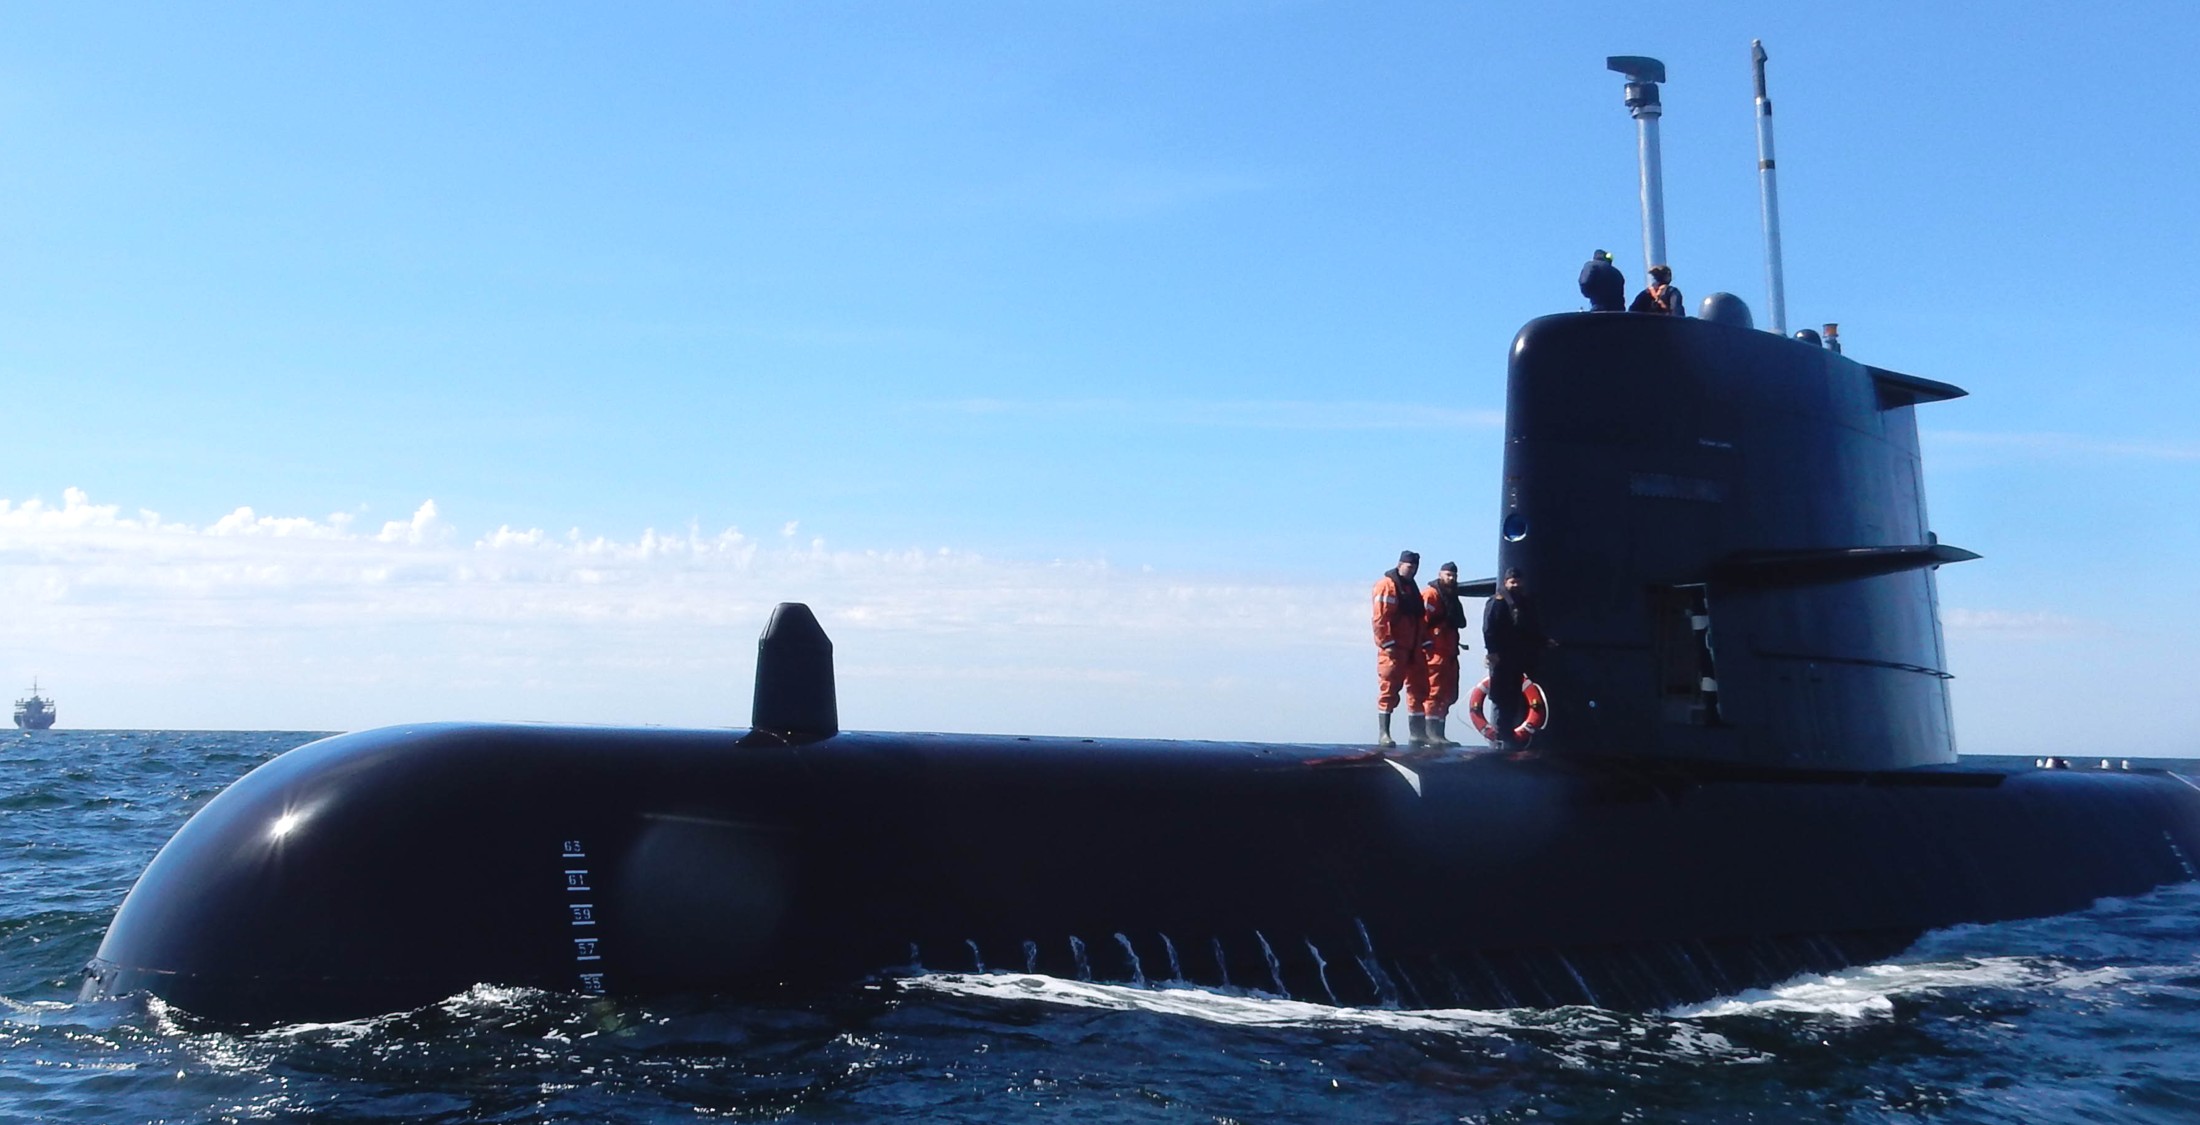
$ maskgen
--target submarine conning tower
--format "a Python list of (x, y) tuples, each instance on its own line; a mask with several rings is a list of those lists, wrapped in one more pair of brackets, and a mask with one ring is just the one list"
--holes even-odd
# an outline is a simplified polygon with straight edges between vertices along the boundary
[(1552, 712), (1535, 745), (1554, 754), (1709, 759), (1767, 767), (1866, 770), (1953, 763), (1955, 750), (1933, 568), (1977, 555), (1938, 543), (1926, 513), (1914, 406), (1965, 394), (1958, 387), (1863, 364), (1797, 340), (1705, 319), (1575, 312), (1535, 319), (1516, 335), (1509, 361), (1498, 573), (1517, 566), (1559, 647), (1545, 654), (1537, 675)]

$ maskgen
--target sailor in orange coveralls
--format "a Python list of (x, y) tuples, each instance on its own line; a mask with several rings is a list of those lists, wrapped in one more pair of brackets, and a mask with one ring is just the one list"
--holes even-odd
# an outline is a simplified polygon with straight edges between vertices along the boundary
[(1428, 742), (1441, 746), (1459, 745), (1447, 736), (1445, 728), (1449, 710), (1460, 696), (1460, 631), (1468, 621), (1457, 590), (1458, 570), (1454, 562), (1446, 562), (1440, 568), (1436, 579), (1423, 592), (1425, 610), (1423, 650), (1425, 654), (1426, 686), (1424, 705)]
[(1379, 695), (1379, 746), (1394, 746), (1390, 720), (1402, 692), (1408, 699), (1410, 728), (1416, 742), (1426, 736), (1419, 698), (1426, 690), (1422, 627), (1426, 609), (1413, 577), (1418, 565), (1418, 554), (1409, 550), (1401, 553), (1398, 565), (1378, 579), (1373, 587), (1372, 622), (1378, 654)]

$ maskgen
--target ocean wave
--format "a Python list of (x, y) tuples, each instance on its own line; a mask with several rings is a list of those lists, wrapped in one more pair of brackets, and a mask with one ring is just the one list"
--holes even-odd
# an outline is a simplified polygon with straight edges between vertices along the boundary
[[(1795, 1016), (1855, 1021), (1893, 1017), (1900, 1001), (2003, 992), (2054, 991), (2073, 995), (2123, 993), (2200, 1006), (2200, 950), (2190, 949), (2191, 919), (2200, 916), (2200, 882), (2169, 887), (2135, 898), (2103, 900), (2085, 911), (2049, 918), (1955, 927), (1929, 934), (1898, 960), (1827, 973), (1805, 973), (1776, 984), (1664, 1010), (1655, 1015), (1673, 1021), (1714, 1022), (1732, 1017)], [(1471, 1035), (1562, 1026), (1569, 1017), (1586, 1033), (1598, 1033), (1595, 1008), (1468, 1010), (1412, 1010), (1333, 1007), (1271, 996), (1186, 986), (1146, 987), (1071, 981), (1033, 973), (925, 973), (899, 982), (913, 992), (1176, 1016), (1232, 1026), (1309, 1028), (1358, 1026)], [(2159, 963), (2165, 938), (2183, 939), (2190, 956)], [(1732, 1046), (1715, 1036), (1684, 1046), (1715, 1056)]]
[(1891, 963), (1863, 966), (1828, 974), (1805, 974), (1767, 988), (1746, 990), (1729, 996), (1671, 1009), (1665, 1014), (1681, 1019), (1781, 1013), (1859, 1019), (1891, 1015), (1898, 997), (1966, 989), (2021, 988), (2045, 983), (2055, 978), (2052, 963), (2044, 965), (2017, 958), (1999, 958), (1977, 961), (1910, 964)]
[(1283, 998), (1193, 987), (1146, 987), (1073, 981), (1037, 974), (1002, 972), (979, 974), (928, 974), (899, 979), (896, 986), (909, 992), (995, 1001), (1028, 1001), (1065, 1007), (1144, 1013), (1234, 1027), (1322, 1030), (1370, 1029), (1393, 1032), (1426, 1033), (1469, 1039), (1496, 1037), (1531, 1038), (1550, 1048), (1571, 1041), (1611, 1046), (1641, 1041), (1658, 1057), (1749, 1061), (1763, 1056), (1739, 1047), (1715, 1032), (1685, 1026), (1651, 1030), (1656, 1018), (1584, 1006), (1549, 1009), (1391, 1009), (1340, 1007)]

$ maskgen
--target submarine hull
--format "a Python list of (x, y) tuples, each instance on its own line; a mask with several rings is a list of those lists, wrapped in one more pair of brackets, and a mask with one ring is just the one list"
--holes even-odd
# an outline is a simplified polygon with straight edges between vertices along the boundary
[(147, 990), (196, 1015), (245, 1024), (341, 1019), (412, 1008), (484, 983), (634, 996), (689, 992), (764, 997), (909, 971), (1025, 970), (1093, 980), (1233, 987), (1343, 1005), (1664, 1007), (1889, 955), (1935, 926), (2054, 914), (2192, 877), (2200, 836), (2200, 789), (2161, 772), (1765, 769), (1701, 762), (1468, 754), (1405, 762), (1356, 747), (848, 733), (798, 745), (744, 732), (448, 724), (364, 732), (311, 743), (262, 766), (208, 804), (162, 851), (123, 904), (86, 975), (88, 998)]
[(332, 1019), (412, 1008), (483, 982), (632, 996), (685, 992), (767, 996), (906, 971), (1024, 970), (1134, 984), (1181, 981), (1346, 1004), (1662, 1007), (1890, 955), (1933, 927), (2055, 914), (2195, 876), (2200, 789), (2169, 772), (1977, 771), (1957, 760), (1933, 568), (1976, 556), (1940, 542), (1926, 515), (1914, 409), (1962, 390), (1732, 325), (1672, 317), (1582, 313), (1536, 319), (1515, 338), (1509, 365), (1497, 563), (1522, 570), (1553, 641), (1535, 675), (1551, 705), (1532, 757), (1487, 753), (1399, 761), (1369, 748), (839, 732), (831, 643), (807, 607), (781, 605), (761, 640), (750, 732), (456, 725), (359, 732), (300, 748), (252, 772), (195, 816), (157, 857), (116, 916), (85, 983), (88, 996), (147, 990), (207, 1017), (248, 1023)]

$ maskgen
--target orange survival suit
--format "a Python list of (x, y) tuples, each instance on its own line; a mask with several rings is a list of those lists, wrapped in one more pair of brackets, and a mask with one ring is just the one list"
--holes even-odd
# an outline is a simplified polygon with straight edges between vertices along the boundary
[[(1424, 589), (1425, 713), (1428, 720), (1441, 723), (1460, 696), (1460, 632), (1468, 620), (1456, 588), (1455, 571), (1440, 571), (1438, 580)], [(1447, 573), (1454, 574), (1454, 585), (1446, 589), (1442, 577)], [(1443, 739), (1442, 729), (1438, 727), (1435, 733)]]
[(1379, 704), (1384, 735), (1388, 735), (1388, 717), (1398, 703), (1402, 692), (1408, 699), (1410, 713), (1418, 715), (1426, 688), (1423, 625), (1425, 609), (1417, 584), (1394, 567), (1375, 582), (1372, 593), (1372, 626), (1378, 652)]

